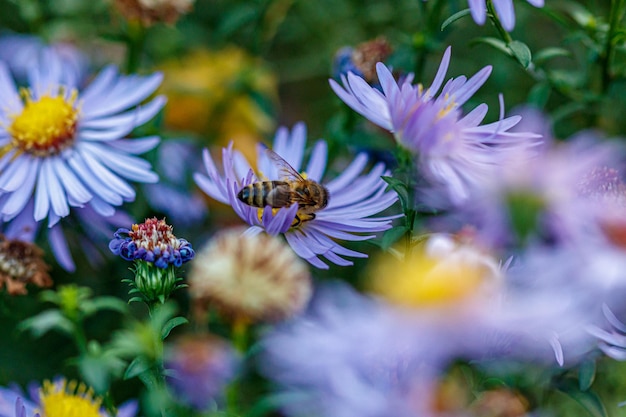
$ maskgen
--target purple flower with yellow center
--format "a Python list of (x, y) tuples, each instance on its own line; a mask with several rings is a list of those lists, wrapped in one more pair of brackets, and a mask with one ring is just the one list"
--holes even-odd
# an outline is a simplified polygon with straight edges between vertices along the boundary
[[(496, 13), (504, 29), (511, 32), (515, 26), (515, 13), (513, 5), (513, 0), (491, 0)], [(485, 22), (487, 14), (487, 0), (468, 0), (468, 3), (472, 17), (476, 23), (482, 26)], [(543, 7), (544, 3), (544, 0), (527, 0), (527, 2), (536, 7)]]
[(0, 214), (3, 221), (9, 221), (21, 213), (30, 201), (34, 200), (33, 217), (36, 222), (48, 218), (48, 225), (52, 226), (70, 213), (70, 207), (82, 207), (88, 204), (101, 215), (109, 217), (122, 202), (135, 200), (135, 191), (127, 181), (156, 182), (159, 178), (152, 170), (148, 162), (134, 155), (143, 153), (155, 147), (159, 141), (158, 137), (123, 139), (136, 128), (150, 120), (164, 105), (166, 99), (160, 95), (142, 106), (138, 105), (154, 92), (161, 82), (161, 74), (121, 76), (114, 66), (107, 67), (81, 92), (64, 77), (67, 63), (48, 50), (29, 74), (29, 88), (18, 92), (5, 64), (0, 62)]
[(453, 202), (458, 203), (466, 200), (471, 190), (480, 187), (481, 182), (493, 175), (494, 167), (500, 164), (505, 156), (536, 145), (539, 135), (523, 132), (508, 132), (522, 119), (518, 116), (504, 118), (502, 114), (497, 122), (481, 125), (489, 107), (483, 103), (464, 116), (460, 109), (486, 81), (492, 69), (490, 65), (485, 67), (468, 80), (465, 76), (454, 78), (443, 84), (450, 60), (451, 50), (448, 46), (432, 84), (427, 90), (421, 84), (415, 85), (411, 84), (413, 77), (412, 73), (397, 83), (388, 67), (381, 63), (377, 64), (376, 69), (382, 92), (371, 86), (362, 78), (352, 73), (342, 77), (343, 87), (333, 80), (329, 80), (332, 89), (346, 104), (375, 124), (393, 133), (397, 142), (416, 156), (417, 167), (427, 179), (445, 189)]
[[(251, 226), (245, 233), (255, 234), (264, 231), (271, 235), (284, 234), (292, 249), (300, 256), (318, 268), (327, 269), (328, 265), (319, 258), (323, 257), (338, 265), (347, 266), (353, 263), (341, 256), (364, 257), (368, 255), (341, 246), (335, 240), (363, 241), (375, 237), (375, 233), (391, 228), (391, 220), (397, 216), (374, 216), (390, 207), (398, 199), (395, 193), (386, 191), (386, 184), (380, 177), (389, 173), (382, 164), (375, 165), (367, 174), (361, 175), (369, 160), (365, 154), (359, 154), (342, 172), (339, 176), (323, 184), (329, 198), (326, 206), (309, 215), (303, 215), (299, 203), (273, 209), (270, 205), (260, 208), (250, 206), (238, 198), (240, 191), (249, 185), (260, 181), (281, 179), (280, 170), (270, 158), (264, 147), (259, 147), (258, 160), (259, 174), (255, 172), (244, 156), (231, 146), (222, 150), (223, 171), (219, 171), (208, 149), (204, 153), (204, 161), (208, 176), (198, 173), (193, 177), (200, 188), (211, 197), (223, 203), (231, 205), (237, 214)], [(298, 172), (302, 171), (306, 137), (306, 126), (301, 122), (289, 133), (286, 128), (278, 129), (272, 150)], [(314, 146), (303, 177), (321, 184), (327, 161), (327, 143), (320, 139)]]
[[(82, 383), (61, 379), (53, 382), (45, 380), (42, 385), (30, 387), (28, 395), (18, 389), (12, 389), (0, 387), (0, 417), (59, 417), (108, 417), (112, 415), (102, 408), (102, 399), (96, 396), (93, 389)], [(120, 405), (116, 417), (132, 417), (137, 415), (138, 403), (133, 400)]]

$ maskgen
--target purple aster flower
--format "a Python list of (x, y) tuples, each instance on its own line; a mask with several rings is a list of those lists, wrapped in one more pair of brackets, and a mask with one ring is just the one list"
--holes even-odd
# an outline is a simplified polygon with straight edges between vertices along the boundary
[[(280, 178), (279, 169), (270, 159), (263, 148), (259, 147), (258, 164), (259, 170), (257, 175), (241, 153), (233, 150), (232, 145), (222, 151), (223, 169), (221, 173), (207, 149), (204, 153), (204, 161), (208, 176), (197, 173), (194, 177), (201, 189), (214, 199), (232, 206), (236, 213), (251, 226), (246, 233), (255, 234), (264, 231), (271, 235), (284, 234), (289, 244), (297, 254), (318, 268), (327, 269), (327, 265), (321, 260), (320, 256), (338, 265), (353, 265), (341, 256), (368, 257), (364, 254), (348, 249), (338, 244), (335, 239), (359, 241), (373, 238), (375, 233), (391, 228), (391, 220), (399, 216), (372, 217), (391, 206), (398, 199), (394, 192), (385, 192), (386, 184), (379, 176), (388, 174), (383, 164), (377, 164), (367, 174), (359, 175), (367, 165), (367, 155), (359, 154), (350, 165), (344, 168), (342, 174), (324, 184), (330, 196), (326, 207), (314, 213), (315, 217), (308, 221), (294, 222), (300, 208), (297, 203), (274, 211), (270, 205), (260, 209), (246, 204), (237, 197), (242, 188), (263, 179), (276, 180)], [(273, 150), (297, 171), (302, 171), (306, 134), (305, 124), (299, 123), (289, 133), (286, 128), (279, 129), (274, 140)], [(325, 141), (319, 140), (314, 147), (305, 170), (307, 178), (320, 183), (327, 164), (327, 146)]]
[[(0, 387), (0, 417), (37, 417), (41, 415), (47, 417), (63, 417), (80, 412), (82, 417), (109, 417), (110, 415), (101, 405), (103, 400), (96, 396), (91, 388), (82, 383), (58, 379), (53, 382), (45, 381), (40, 385), (30, 384), (27, 395), (19, 387), (9, 388)], [(137, 415), (138, 405), (137, 400), (131, 400), (121, 405), (115, 417), (133, 417)]]
[[(513, 0), (492, 0), (494, 8), (503, 27), (508, 31), (512, 31), (515, 26), (515, 13), (513, 5)], [(468, 0), (468, 4), (474, 21), (480, 25), (485, 23), (487, 12), (486, 4), (487, 0)], [(536, 7), (543, 7), (544, 4), (544, 0), (526, 0), (527, 2)]]
[(492, 69), (488, 65), (468, 80), (465, 76), (454, 78), (443, 84), (450, 60), (451, 48), (447, 47), (432, 85), (426, 90), (420, 85), (412, 85), (413, 75), (409, 75), (399, 82), (395, 81), (391, 72), (384, 64), (378, 63), (376, 67), (382, 91), (372, 87), (363, 79), (351, 73), (342, 78), (343, 87), (333, 80), (328, 81), (337, 95), (349, 106), (372, 122), (393, 133), (398, 143), (415, 154), (419, 171), (432, 182), (446, 189), (450, 199), (455, 203), (464, 202), (472, 189), (479, 188), (484, 180), (489, 178), (505, 156), (526, 148), (536, 146), (538, 135), (525, 132), (509, 132), (521, 120), (519, 116), (504, 118), (502, 113), (499, 121), (485, 125), (480, 125), (487, 114), (488, 106), (482, 103), (466, 115), (462, 115), (460, 108), (486, 81)]
[(4, 63), (0, 63), (0, 145), (3, 151), (0, 161), (0, 215), (3, 221), (9, 221), (21, 213), (30, 201), (34, 200), (33, 215), (34, 221), (41, 221), (48, 217), (48, 225), (52, 226), (70, 213), (70, 207), (82, 207), (88, 204), (102, 216), (111, 216), (115, 207), (135, 199), (135, 191), (127, 181), (156, 182), (158, 178), (148, 162), (134, 155), (146, 152), (158, 145), (159, 137), (124, 139), (135, 128), (150, 120), (164, 105), (166, 99), (160, 95), (143, 106), (138, 105), (154, 92), (163, 77), (159, 74), (148, 76), (122, 76), (113, 65), (105, 69), (80, 93), (64, 76), (67, 70), (65, 62), (51, 51), (45, 51), (41, 59), (33, 65), (29, 75), (29, 89), (20, 97)]
[(197, 410), (205, 410), (217, 400), (221, 398), (226, 384), (233, 379), (239, 366), (240, 361), (234, 350), (230, 345), (214, 336), (188, 336), (179, 340), (173, 345), (167, 346), (165, 363), (168, 373), (167, 384), (182, 402)]

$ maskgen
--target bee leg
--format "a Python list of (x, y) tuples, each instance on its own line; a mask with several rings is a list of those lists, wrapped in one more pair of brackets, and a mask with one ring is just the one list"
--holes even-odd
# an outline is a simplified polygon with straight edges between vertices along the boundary
[(292, 223), (292, 225), (290, 226), (295, 228), (299, 226), (302, 222), (302, 221), (298, 214), (297, 213)]

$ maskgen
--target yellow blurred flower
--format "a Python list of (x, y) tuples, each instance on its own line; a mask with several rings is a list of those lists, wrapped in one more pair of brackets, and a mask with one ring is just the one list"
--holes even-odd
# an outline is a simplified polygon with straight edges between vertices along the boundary
[(472, 305), (474, 300), (483, 300), (495, 293), (501, 281), (501, 274), (499, 264), (493, 257), (467, 242), (460, 242), (448, 235), (434, 234), (422, 246), (414, 248), (413, 253), (406, 259), (400, 259), (388, 255), (375, 262), (371, 271), (371, 289), (395, 304), (413, 307), (459, 307)]
[(198, 133), (218, 144), (225, 145), (231, 140), (237, 141), (239, 149), (249, 148), (252, 152), (254, 143), (274, 130), (274, 119), (258, 103), (253, 96), (261, 97), (273, 105), (277, 100), (277, 84), (275, 76), (259, 59), (252, 57), (238, 47), (229, 47), (218, 51), (196, 50), (179, 59), (168, 61), (160, 66), (164, 74), (161, 92), (168, 96), (168, 104), (165, 110), (165, 123), (171, 129)]

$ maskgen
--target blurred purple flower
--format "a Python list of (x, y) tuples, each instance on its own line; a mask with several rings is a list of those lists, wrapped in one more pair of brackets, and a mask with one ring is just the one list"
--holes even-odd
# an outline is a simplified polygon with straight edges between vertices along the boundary
[(605, 303), (602, 308), (609, 329), (607, 330), (599, 326), (589, 326), (588, 329), (589, 333), (597, 339), (599, 349), (608, 356), (619, 361), (626, 361), (626, 324), (619, 320), (616, 316)]
[[(513, 0), (492, 0), (494, 8), (503, 27), (508, 31), (512, 31), (515, 26), (515, 13), (513, 5)], [(486, 4), (487, 0), (468, 0), (469, 7), (474, 21), (480, 25), (485, 23), (487, 13)], [(544, 3), (544, 0), (526, 0), (527, 2), (536, 7), (543, 7)]]
[(190, 190), (196, 185), (189, 185), (193, 170), (201, 165), (201, 154), (198, 147), (191, 141), (180, 139), (169, 139), (161, 143), (157, 151), (157, 160), (155, 164), (155, 169), (161, 178), (157, 184), (143, 184), (145, 197), (152, 208), (166, 215), (170, 221), (183, 227), (197, 225), (207, 216), (207, 208), (201, 193), (198, 189)]
[(178, 341), (173, 345), (169, 345), (166, 353), (165, 366), (168, 372), (167, 384), (180, 400), (197, 410), (206, 410), (215, 401), (222, 397), (225, 386), (235, 376), (239, 363), (239, 359), (236, 355), (234, 349), (224, 341), (212, 336), (189, 336)]
[(421, 84), (412, 85), (413, 77), (412, 73), (397, 83), (388, 67), (381, 63), (376, 66), (383, 93), (368, 85), (365, 80), (351, 73), (342, 77), (343, 88), (333, 80), (329, 80), (332, 89), (349, 106), (372, 122), (393, 133), (398, 143), (416, 155), (418, 169), (428, 179), (446, 189), (450, 199), (456, 204), (465, 201), (472, 189), (480, 188), (482, 182), (490, 177), (505, 156), (537, 145), (539, 135), (526, 132), (508, 132), (521, 120), (519, 116), (504, 118), (501, 113), (499, 121), (485, 125), (480, 125), (487, 113), (488, 107), (484, 102), (466, 115), (462, 115), (460, 108), (485, 82), (491, 72), (491, 66), (487, 66), (468, 80), (465, 76), (451, 79), (441, 88), (450, 62), (451, 48), (447, 47), (432, 85), (425, 91)]
[(88, 203), (99, 215), (110, 216), (115, 212), (114, 207), (135, 199), (135, 190), (125, 181), (156, 182), (158, 178), (146, 160), (133, 156), (154, 148), (159, 143), (159, 137), (147, 137), (135, 139), (124, 139), (134, 128), (147, 122), (163, 107), (166, 98), (158, 96), (143, 106), (137, 105), (152, 94), (161, 82), (162, 77), (159, 73), (146, 77), (134, 75), (128, 76), (119, 75), (114, 66), (104, 69), (83, 92), (78, 92), (75, 85), (63, 84), (68, 65), (56, 54), (46, 50), (44, 59), (34, 63), (29, 74), (29, 91), (23, 102), (5, 64), (0, 62), (0, 143), (3, 153), (0, 163), (0, 215), (3, 221), (10, 221), (23, 211), (30, 201), (34, 200), (33, 218), (38, 222), (48, 217), (48, 225), (53, 226), (59, 219), (68, 215), (71, 207), (82, 207)]
[(432, 414), (434, 382), (450, 360), (454, 344), (448, 344), (426, 332), (417, 332), (410, 321), (389, 307), (375, 300), (359, 294), (344, 285), (335, 285), (322, 288), (315, 298), (308, 314), (278, 327), (261, 340), (262, 351), (260, 363), (262, 373), (277, 384), (286, 400), (283, 409), (288, 415), (302, 415), (303, 409), (312, 415), (339, 417), (428, 416)]
[(60, 77), (60, 83), (64, 85), (79, 86), (83, 83), (87, 76), (87, 72), (89, 67), (89, 60), (84, 54), (70, 43), (58, 42), (48, 45), (43, 42), (41, 38), (33, 35), (17, 34), (6, 34), (0, 37), (0, 61), (5, 61), (14, 77), (19, 82), (26, 82), (33, 63), (45, 58), (49, 54), (55, 54), (63, 63), (64, 70)]
[[(353, 264), (341, 256), (368, 257), (364, 254), (348, 249), (338, 244), (335, 239), (354, 241), (368, 240), (375, 237), (374, 233), (391, 228), (391, 220), (399, 216), (371, 217), (390, 207), (397, 199), (396, 192), (385, 192), (386, 184), (380, 177), (389, 174), (382, 164), (375, 165), (368, 174), (359, 175), (367, 165), (367, 156), (361, 153), (339, 176), (324, 184), (330, 193), (328, 206), (317, 212), (313, 220), (303, 222), (297, 227), (292, 227), (298, 208), (297, 203), (274, 212), (270, 206), (260, 209), (247, 205), (238, 199), (237, 195), (241, 188), (262, 178), (273, 180), (279, 179), (279, 170), (267, 156), (262, 147), (258, 148), (258, 176), (240, 152), (232, 150), (232, 145), (222, 151), (223, 172), (219, 171), (208, 149), (204, 153), (204, 161), (208, 176), (198, 173), (193, 177), (200, 188), (211, 197), (223, 203), (231, 205), (237, 214), (251, 226), (247, 232), (255, 234), (264, 231), (271, 235), (284, 234), (289, 244), (297, 254), (318, 268), (327, 269), (327, 265), (319, 257), (324, 257), (335, 264), (345, 266)], [(306, 126), (302, 123), (296, 124), (290, 134), (286, 128), (279, 129), (275, 137), (273, 150), (282, 157), (297, 171), (302, 171), (304, 151), (306, 143)], [(320, 182), (327, 164), (327, 146), (325, 141), (319, 140), (315, 145), (305, 170), (307, 178)]]
[(528, 244), (538, 240), (560, 243), (577, 240), (583, 242), (592, 237), (597, 238), (603, 234), (601, 229), (604, 220), (613, 213), (621, 213), (626, 205), (626, 187), (620, 179), (618, 158), (623, 151), (613, 143), (599, 141), (594, 134), (582, 133), (564, 143), (559, 143), (536, 154), (520, 153), (514, 158), (510, 158), (487, 180), (483, 181), (481, 191), (476, 193), (464, 208), (464, 222), (474, 224), (480, 237), (491, 246), (502, 246), (521, 243)]

